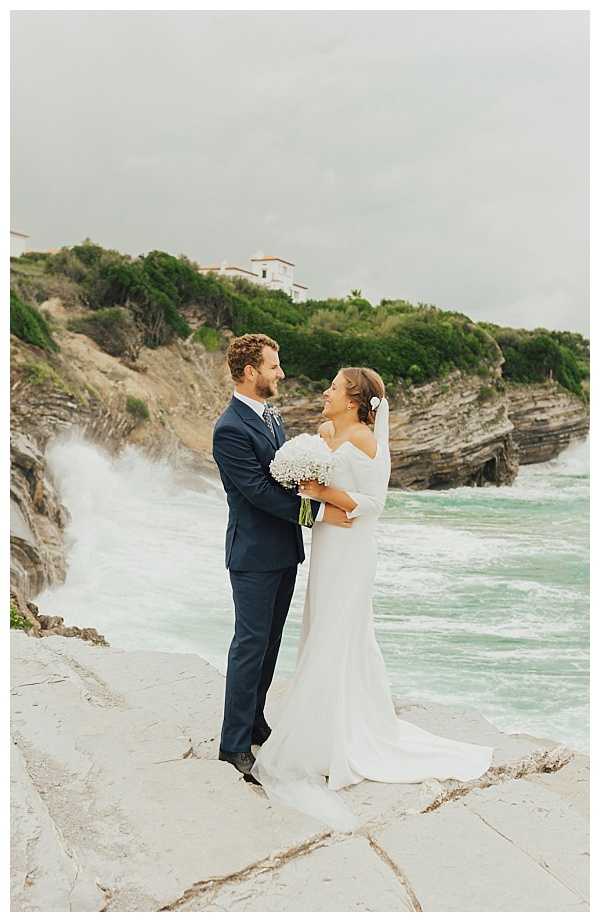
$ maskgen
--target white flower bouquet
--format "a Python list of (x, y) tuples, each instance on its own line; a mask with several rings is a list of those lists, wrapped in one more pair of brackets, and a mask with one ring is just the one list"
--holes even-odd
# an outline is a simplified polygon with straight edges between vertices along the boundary
[[(273, 478), (285, 488), (297, 487), (302, 481), (315, 480), (324, 485), (329, 484), (333, 466), (331, 451), (320, 436), (303, 433), (286, 441), (277, 451), (270, 465), (270, 472)], [(313, 520), (311, 502), (307, 497), (302, 497), (299, 522), (303, 525), (313, 525)]]

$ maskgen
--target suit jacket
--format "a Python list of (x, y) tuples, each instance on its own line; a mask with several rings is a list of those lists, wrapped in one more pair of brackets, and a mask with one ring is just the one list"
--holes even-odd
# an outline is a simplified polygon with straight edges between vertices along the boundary
[[(286, 441), (283, 425), (274, 423), (275, 437), (267, 425), (247, 404), (234, 397), (216, 423), (213, 434), (213, 453), (227, 497), (229, 512), (225, 546), (225, 566), (232, 570), (272, 571), (296, 565), (305, 559), (301, 527), (298, 523), (301, 500), (293, 490), (286, 490), (270, 476), (269, 465), (277, 449)], [(315, 517), (320, 506), (319, 502), (311, 501)]]

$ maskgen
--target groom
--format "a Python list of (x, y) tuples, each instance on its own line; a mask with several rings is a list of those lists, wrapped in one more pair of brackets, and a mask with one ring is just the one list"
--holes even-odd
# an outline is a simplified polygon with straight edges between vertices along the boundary
[[(285, 490), (270, 477), (269, 464), (286, 438), (281, 418), (266, 400), (277, 395), (278, 382), (286, 376), (279, 365), (278, 343), (264, 334), (247, 334), (231, 340), (226, 357), (235, 386), (232, 400), (216, 423), (213, 435), (213, 452), (227, 496), (229, 517), (226, 535), (225, 562), (229, 571), (235, 610), (235, 633), (229, 650), (219, 759), (229, 762), (251, 782), (254, 759), (250, 744), (262, 745), (271, 733), (264, 715), (266, 695), (272, 680), (285, 621), (293, 594), (298, 564), (305, 559), (299, 516), (301, 500), (294, 491)], [(328, 504), (311, 501), (314, 520), (342, 527), (352, 527), (344, 511)]]

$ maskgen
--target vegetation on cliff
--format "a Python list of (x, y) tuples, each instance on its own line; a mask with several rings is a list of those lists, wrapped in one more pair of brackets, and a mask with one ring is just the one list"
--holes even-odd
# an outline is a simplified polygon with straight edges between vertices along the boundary
[(126, 308), (118, 307), (109, 307), (87, 312), (72, 318), (68, 321), (68, 326), (72, 331), (82, 333), (90, 337), (109, 355), (120, 357), (126, 357), (133, 361), (138, 358), (143, 339), (132, 311)]
[(15, 604), (11, 600), (10, 605), (10, 628), (27, 631), (31, 626), (30, 622), (23, 616)]
[[(81, 245), (65, 248), (54, 254), (30, 253), (10, 261), (16, 295), (33, 297), (38, 303), (64, 288), (71, 299), (76, 291), (78, 300), (88, 311), (70, 321), (70, 328), (90, 335), (106, 352), (135, 360), (141, 344), (155, 348), (177, 337), (192, 337), (210, 350), (218, 349), (224, 341), (220, 331), (225, 328), (237, 334), (260, 331), (276, 338), (285, 354), (287, 373), (321, 383), (330, 379), (341, 365), (368, 365), (377, 368), (388, 385), (425, 383), (456, 369), (489, 377), (491, 370), (503, 361), (503, 377), (516, 382), (535, 382), (552, 378), (573, 393), (586, 397), (581, 383), (589, 376), (589, 341), (568, 331), (517, 330), (490, 323), (475, 323), (462, 312), (441, 310), (433, 305), (386, 299), (374, 306), (355, 289), (347, 298), (311, 300), (297, 305), (282, 291), (270, 291), (246, 281), (199, 274), (197, 265), (186, 257), (154, 251), (136, 258), (105, 249), (86, 239)], [(188, 322), (191, 313), (202, 319), (203, 325), (193, 332)]]
[(129, 395), (126, 399), (126, 409), (128, 413), (140, 422), (144, 421), (150, 418), (150, 414), (146, 402), (142, 399)]
[(10, 295), (10, 332), (24, 341), (47, 351), (58, 351), (58, 346), (54, 340), (47, 322), (37, 308), (21, 300), (12, 289)]
[(494, 337), (504, 354), (503, 377), (518, 383), (532, 383), (554, 378), (568, 390), (585, 398), (588, 394), (582, 387), (582, 382), (589, 378), (589, 341), (580, 334), (566, 331), (551, 331), (541, 328), (532, 330), (505, 328), (489, 323), (481, 323)]

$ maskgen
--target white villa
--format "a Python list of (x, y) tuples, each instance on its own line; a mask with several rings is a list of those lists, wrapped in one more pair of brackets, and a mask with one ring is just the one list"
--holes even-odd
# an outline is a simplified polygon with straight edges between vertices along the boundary
[(10, 229), (10, 257), (17, 257), (30, 248), (27, 241), (30, 239), (29, 235)]
[(229, 265), (225, 260), (218, 266), (201, 266), (199, 271), (204, 273), (214, 272), (220, 275), (245, 278), (255, 284), (263, 286), (272, 290), (282, 290), (291, 296), (294, 301), (301, 302), (306, 300), (308, 290), (307, 286), (294, 281), (294, 272), (295, 264), (279, 257), (265, 255), (257, 252), (250, 260), (250, 269), (234, 265)]

